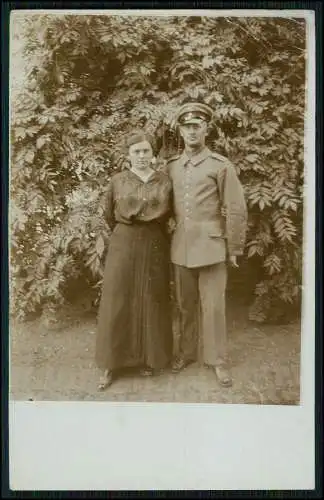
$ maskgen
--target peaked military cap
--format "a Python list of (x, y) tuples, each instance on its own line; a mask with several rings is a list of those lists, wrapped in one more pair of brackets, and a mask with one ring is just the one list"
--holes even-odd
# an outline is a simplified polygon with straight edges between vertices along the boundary
[(208, 122), (212, 119), (213, 111), (208, 105), (201, 103), (197, 102), (195, 103), (187, 103), (180, 107), (176, 115), (175, 119), (176, 123), (180, 124), (180, 125), (188, 123), (192, 123), (204, 121)]

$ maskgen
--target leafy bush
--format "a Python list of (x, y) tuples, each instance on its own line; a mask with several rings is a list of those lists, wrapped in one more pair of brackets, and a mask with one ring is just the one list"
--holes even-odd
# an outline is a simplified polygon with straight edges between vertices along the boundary
[(104, 193), (113, 172), (123, 168), (122, 138), (131, 127), (141, 125), (158, 137), (161, 157), (173, 154), (181, 145), (172, 127), (172, 116), (176, 107), (187, 100), (197, 99), (208, 103), (216, 110), (208, 145), (233, 161), (244, 187), (249, 210), (248, 240), (243, 265), (247, 271), (241, 275), (245, 281), (257, 265), (259, 270), (253, 288), (253, 300), (250, 312), (251, 319), (263, 321), (300, 302), (301, 285), (304, 108), (305, 90), (305, 26), (302, 20), (279, 18), (136, 17), (119, 16), (43, 15), (31, 14), (24, 19), (24, 52), (26, 75), (24, 87), (12, 97), (11, 114), (11, 267), (13, 313), (20, 318), (39, 310), (55, 308), (75, 295), (73, 283), (82, 283), (82, 293), (94, 293), (94, 297), (99, 298), (105, 252), (109, 242), (109, 230), (103, 218)]

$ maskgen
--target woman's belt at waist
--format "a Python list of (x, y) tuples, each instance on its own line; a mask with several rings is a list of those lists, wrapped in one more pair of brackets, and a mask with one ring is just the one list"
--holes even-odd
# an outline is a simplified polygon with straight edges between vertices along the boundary
[(165, 221), (157, 219), (150, 220), (146, 221), (144, 220), (132, 219), (134, 220), (117, 221), (117, 223), (118, 223), (131, 226), (142, 226), (153, 225), (157, 225), (162, 226), (160, 225), (165, 225)]

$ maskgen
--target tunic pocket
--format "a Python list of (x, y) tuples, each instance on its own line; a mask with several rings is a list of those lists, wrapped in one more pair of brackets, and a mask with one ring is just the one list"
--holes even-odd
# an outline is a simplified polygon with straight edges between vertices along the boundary
[(224, 231), (221, 222), (215, 222), (215, 221), (211, 223), (207, 223), (207, 227), (206, 227), (208, 234), (209, 237), (212, 238), (220, 238), (224, 237)]

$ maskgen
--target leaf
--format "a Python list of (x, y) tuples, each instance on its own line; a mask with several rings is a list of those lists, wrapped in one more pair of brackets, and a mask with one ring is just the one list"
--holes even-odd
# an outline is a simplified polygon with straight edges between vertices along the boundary
[(213, 67), (214, 63), (214, 59), (210, 57), (206, 56), (202, 59), (202, 64), (203, 68), (208, 69), (212, 67)]
[(267, 268), (268, 272), (272, 275), (281, 271), (281, 260), (277, 255), (273, 254), (271, 254), (265, 259), (264, 263), (264, 267)]
[(50, 119), (48, 116), (44, 115), (40, 115), (38, 118), (39, 123), (41, 123), (43, 125), (47, 124)]
[(292, 200), (288, 200), (288, 201), (285, 207), (290, 208), (294, 211), (297, 211), (297, 202)]
[(34, 151), (29, 150), (26, 154), (25, 157), (25, 161), (30, 164), (33, 163), (35, 156), (35, 155)]
[(103, 238), (100, 234), (96, 242), (96, 250), (99, 257), (102, 257), (105, 247), (105, 243)]
[(36, 126), (32, 127), (28, 127), (26, 130), (26, 135), (30, 136), (31, 137), (32, 137), (39, 132), (40, 128), (39, 126)]
[(36, 147), (37, 149), (41, 149), (46, 143), (47, 141), (46, 137), (42, 136), (41, 136), (37, 138), (36, 143)]
[(288, 198), (285, 194), (284, 196), (281, 197), (279, 201), (279, 206), (282, 207), (284, 205)]
[(21, 127), (16, 127), (14, 131), (15, 131), (15, 135), (17, 139), (18, 138), (24, 139), (26, 136), (26, 129)]
[(257, 162), (259, 160), (259, 156), (256, 154), (250, 154), (245, 157), (245, 160), (251, 163)]
[(256, 251), (256, 246), (251, 246), (248, 250), (248, 258), (250, 258), (254, 256), (257, 252)]

